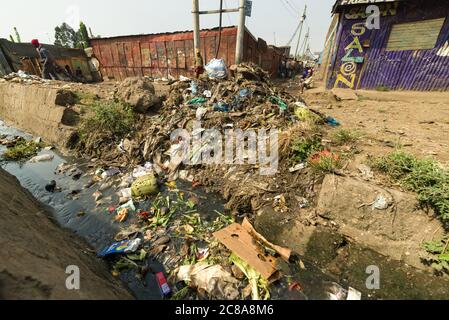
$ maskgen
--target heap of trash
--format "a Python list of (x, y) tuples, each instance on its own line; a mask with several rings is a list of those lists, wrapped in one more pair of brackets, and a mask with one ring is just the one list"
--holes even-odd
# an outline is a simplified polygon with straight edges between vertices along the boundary
[(38, 76), (28, 74), (24, 71), (20, 70), (18, 72), (14, 72), (7, 75), (1, 78), (0, 80), (6, 81), (14, 83), (34, 84), (38, 83), (42, 83), (47, 81)]
[(257, 113), (261, 110), (267, 114), (282, 115), (288, 114), (291, 109), (290, 105), (297, 101), (291, 95), (274, 87), (270, 80), (269, 75), (262, 69), (254, 64), (250, 63), (231, 66), (224, 79), (212, 77), (207, 73), (203, 75), (198, 79), (193, 80), (182, 76), (181, 80), (172, 84), (169, 96), (165, 103), (167, 107), (180, 106), (186, 106), (192, 108), (206, 108), (210, 111), (223, 112), (245, 112)]
[[(132, 269), (143, 279), (150, 270), (148, 263), (149, 259), (160, 261), (166, 270), (155, 274), (162, 293), (175, 299), (196, 298), (231, 299), (270, 299), (270, 287), (280, 281), (288, 282), (285, 287), (299, 296), (304, 297), (300, 284), (291, 277), (284, 277), (280, 265), (304, 265), (293, 258), (291, 250), (271, 243), (258, 233), (248, 219), (241, 220), (229, 210), (220, 211), (212, 209), (205, 218), (199, 208), (202, 202), (195, 189), (201, 186), (198, 166), (186, 164), (177, 157), (183, 146), (182, 141), (172, 141), (172, 133), (179, 129), (190, 131), (195, 135), (208, 128), (223, 132), (228, 129), (283, 129), (303, 121), (334, 125), (339, 123), (307, 107), (299, 97), (294, 97), (273, 85), (268, 74), (255, 64), (239, 64), (223, 70), (219, 64), (206, 67), (207, 73), (196, 79), (182, 77), (170, 85), (170, 89), (160, 108), (155, 105), (138, 113), (134, 118), (135, 128), (117, 141), (116, 136), (107, 132), (84, 132), (84, 144), (77, 149), (83, 157), (90, 159), (89, 169), (92, 180), (85, 188), (94, 188), (93, 200), (116, 223), (122, 227), (109, 246), (100, 252), (99, 256), (109, 260), (112, 265), (113, 275), (120, 276), (124, 271)], [(192, 158), (208, 149), (207, 140), (203, 138), (201, 144), (188, 155)], [(154, 95), (150, 85), (145, 85), (146, 90), (138, 90), (139, 94), (143, 92)], [(59, 167), (59, 173), (73, 174), (72, 169)], [(204, 129), (193, 132), (199, 122)], [(179, 187), (183, 183), (188, 183), (189, 189)]]

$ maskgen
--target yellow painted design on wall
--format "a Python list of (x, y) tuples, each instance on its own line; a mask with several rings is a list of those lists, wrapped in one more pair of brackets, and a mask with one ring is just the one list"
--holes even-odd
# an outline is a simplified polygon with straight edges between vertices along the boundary
[(360, 52), (358, 53), (363, 53), (363, 49), (361, 45), (360, 41), (358, 37), (354, 37), (354, 39), (352, 43), (345, 48), (346, 51), (353, 49), (356, 49)]
[(366, 29), (363, 23), (356, 23), (352, 25), (351, 34), (353, 38), (352, 42), (345, 48), (345, 55), (341, 60), (342, 64), (338, 73), (335, 81), (334, 88), (337, 88), (341, 84), (351, 89), (354, 89), (356, 79), (357, 69), (357, 63), (361, 63), (364, 61), (363, 57), (354, 57), (350, 55), (356, 50), (361, 54), (365, 53), (361, 44), (359, 37), (365, 34)]

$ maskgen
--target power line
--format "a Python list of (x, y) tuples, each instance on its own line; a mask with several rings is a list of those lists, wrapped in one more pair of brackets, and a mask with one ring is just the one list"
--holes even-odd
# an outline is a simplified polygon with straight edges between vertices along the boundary
[(299, 23), (292, 36), (288, 42), (287, 41), (287, 46), (290, 46), (297, 34), (301, 26), (301, 23)]
[(280, 0), (281, 4), (282, 4), (286, 11), (288, 11), (293, 18), (297, 19), (297, 16), (291, 12), (293, 11), (288, 7), (287, 6), (285, 2), (284, 1), (286, 0)]
[(294, 12), (299, 12), (299, 9), (295, 6), (291, 4), (289, 0), (284, 0), (288, 5)]

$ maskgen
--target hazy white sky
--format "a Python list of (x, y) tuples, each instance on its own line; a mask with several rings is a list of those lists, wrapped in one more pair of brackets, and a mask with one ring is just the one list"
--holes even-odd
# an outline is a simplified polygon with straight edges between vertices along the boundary
[[(192, 0), (57, 0), (46, 0), (32, 1), (16, 0), (14, 1), (2, 1), (2, 8), (0, 14), (0, 38), (8, 38), (13, 32), (13, 27), (17, 27), (23, 42), (36, 38), (45, 43), (54, 42), (54, 27), (65, 21), (77, 29), (81, 19), (97, 35), (110, 36), (166, 32), (192, 30)], [(299, 12), (294, 12), (293, 8), (302, 12), (306, 3), (308, 8), (307, 26), (311, 27), (311, 51), (321, 51), (324, 44), (324, 39), (331, 20), (331, 8), (335, 0), (253, 0), (253, 16), (247, 19), (247, 26), (254, 36), (263, 38), (270, 44), (285, 45), (291, 37), (299, 22)], [(218, 15), (201, 16), (201, 28), (209, 28), (218, 26)], [(219, 0), (200, 0), (200, 10), (211, 9), (218, 9)], [(238, 14), (225, 14), (223, 22), (227, 25), (237, 25)], [(238, 0), (224, 0), (225, 7), (238, 7)]]

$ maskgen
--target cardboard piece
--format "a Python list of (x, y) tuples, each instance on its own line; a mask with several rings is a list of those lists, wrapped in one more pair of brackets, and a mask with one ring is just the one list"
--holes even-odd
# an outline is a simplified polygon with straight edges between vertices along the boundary
[(264, 245), (276, 251), (284, 260), (288, 262), (290, 258), (292, 252), (290, 249), (281, 247), (273, 244), (266, 240), (262, 235), (258, 233), (252, 225), (247, 218), (245, 218), (242, 224), (242, 226), (247, 232)]
[(271, 276), (276, 273), (276, 258), (268, 254), (264, 253), (264, 251), (250, 233), (239, 224), (235, 223), (226, 228), (214, 233), (214, 237), (239, 257), (261, 274), (265, 279), (269, 280)]

